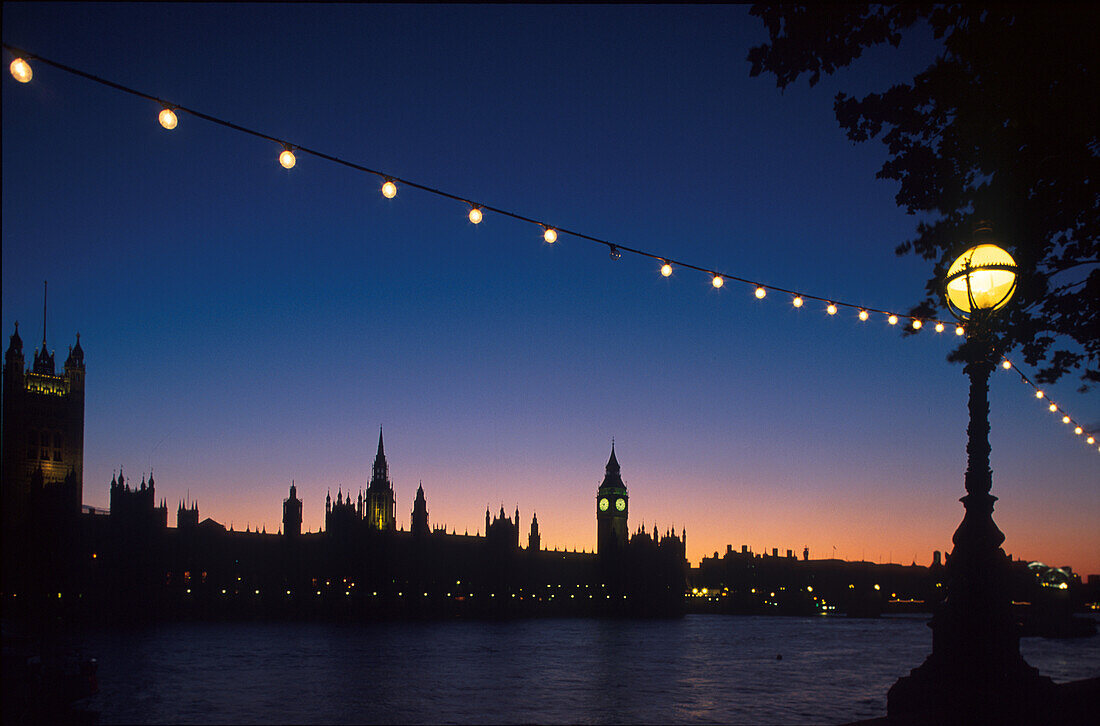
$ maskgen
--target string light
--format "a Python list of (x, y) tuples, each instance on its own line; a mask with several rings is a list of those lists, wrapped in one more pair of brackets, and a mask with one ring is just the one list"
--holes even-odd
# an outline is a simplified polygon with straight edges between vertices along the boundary
[[(283, 148), (278, 161), (286, 169), (292, 169), (296, 163), (295, 149), (334, 163), (384, 178), (382, 194), (391, 200), (397, 193), (397, 181), (433, 194), (472, 205), (467, 217), (475, 226), (483, 220), (483, 208), (526, 223), (539, 224), (536, 220), (506, 210), (472, 203), (454, 194), (428, 186), (386, 175), (379, 171), (315, 150), (292, 146), (272, 136), (224, 120), (196, 110), (168, 104), (153, 96), (68, 66), (26, 52), (4, 43), (3, 47), (16, 56), (9, 67), (13, 77), (20, 83), (28, 83), (33, 75), (31, 67), (21, 55), (29, 55), (46, 64), (69, 73), (164, 105), (157, 119), (165, 129), (172, 130), (179, 124), (175, 109), (183, 110), (201, 119), (253, 136), (282, 144)], [(575, 231), (563, 230), (571, 235), (608, 246), (613, 259), (620, 259), (622, 250), (659, 260), (661, 276), (670, 277), (672, 272), (672, 261), (643, 250), (615, 245), (608, 241)], [(768, 294), (765, 286), (733, 275), (725, 275), (683, 262), (676, 262), (682, 266), (711, 274), (713, 287), (722, 288), (726, 277), (755, 287), (755, 295), (760, 300)], [(825, 311), (831, 316), (838, 312), (838, 303), (816, 296), (772, 286), (776, 290), (791, 294), (795, 308), (803, 307), (805, 297), (828, 303)], [(887, 314), (890, 325), (895, 325), (900, 317), (895, 313), (841, 302), (840, 305), (859, 309), (858, 317), (862, 321), (868, 320), (870, 312)], [(541, 224), (544, 230), (543, 237), (548, 244), (556, 243), (559, 230)], [(1021, 380), (1036, 389), (1035, 396), (1041, 400), (1045, 394), (1016, 367)], [(922, 329), (923, 321), (911, 317), (913, 331)], [(945, 331), (945, 322), (937, 320), (934, 327), (937, 333)], [(955, 325), (956, 336), (966, 335), (963, 325)], [(1015, 368), (1006, 358), (1001, 364), (1006, 370)], [(1083, 432), (1082, 426), (1076, 426), (1075, 433), (1079, 435)], [(1088, 442), (1094, 444), (1097, 437), (1089, 435)], [(1072, 419), (1066, 414), (1062, 422), (1071, 423)], [(1051, 402), (1050, 411), (1058, 411), (1057, 407)]]
[(289, 170), (295, 166), (296, 162), (296, 157), (289, 147), (287, 147), (279, 154), (279, 162), (284, 168)]
[(16, 57), (11, 63), (9, 67), (12, 76), (20, 83), (28, 83), (32, 78), (33, 72), (29, 64), (21, 57)]
[(174, 130), (179, 122), (176, 115), (171, 108), (166, 107), (161, 110), (158, 116), (159, 123), (164, 128), (168, 130)]
[(1048, 407), (1050, 412), (1057, 412), (1058, 408), (1056, 404), (1052, 403)]
[(1077, 436), (1083, 434), (1083, 428), (1079, 426), (1075, 427), (1074, 432)]

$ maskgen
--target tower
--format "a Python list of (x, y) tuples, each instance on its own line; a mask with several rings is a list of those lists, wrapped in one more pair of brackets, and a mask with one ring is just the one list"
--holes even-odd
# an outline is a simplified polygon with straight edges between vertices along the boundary
[(533, 513), (529, 536), (528, 549), (531, 552), (538, 552), (541, 548), (541, 540), (538, 528), (537, 515)]
[(302, 516), (302, 501), (296, 497), (296, 487), (293, 480), (289, 490), (289, 497), (283, 501), (283, 531), (286, 537), (296, 537), (301, 534)]
[(411, 530), (414, 535), (425, 535), (429, 533), (428, 512), (426, 506), (426, 502), (421, 481), (416, 493), (411, 518)]
[(620, 468), (615, 452), (613, 441), (611, 453), (605, 469), (605, 476), (596, 494), (597, 518), (597, 554), (604, 554), (614, 550), (622, 550), (627, 542), (628, 498), (626, 486), (621, 476)]
[(380, 531), (392, 531), (396, 527), (395, 516), (395, 495), (389, 478), (388, 465), (384, 452), (382, 430), (380, 426), (380, 431), (377, 452), (373, 467), (372, 477), (368, 487), (365, 505), (369, 529)]
[(42, 347), (34, 351), (32, 367), (26, 370), (22, 343), (17, 322), (4, 359), (2, 399), (2, 516), (5, 584), (9, 581), (8, 575), (23, 567), (27, 548), (35, 546), (29, 536), (57, 549), (76, 536), (82, 501), (85, 373), (84, 356), (78, 333), (75, 345), (70, 348), (62, 373), (58, 375), (55, 368), (55, 355), (47, 349), (44, 317)]

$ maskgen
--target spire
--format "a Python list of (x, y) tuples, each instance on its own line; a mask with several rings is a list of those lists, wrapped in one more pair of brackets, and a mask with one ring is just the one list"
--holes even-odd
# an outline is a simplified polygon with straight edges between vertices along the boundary
[(626, 487), (621, 477), (621, 470), (616, 455), (613, 440), (610, 456), (605, 469), (605, 476), (600, 486), (601, 489), (610, 488), (621, 489), (625, 491)]
[(44, 353), (47, 345), (46, 342), (47, 300), (48, 284), (44, 279), (44, 281), (43, 317), (43, 328), (42, 349)]
[(615, 454), (614, 439), (612, 439), (612, 444), (611, 453), (606, 468), (606, 473), (611, 474), (619, 474), (621, 470)]
[(380, 429), (378, 445), (377, 454), (377, 458), (381, 459), (385, 458), (384, 452), (383, 437), (383, 432), (381, 424)]
[(388, 464), (385, 458), (382, 427), (380, 426), (378, 446), (376, 457), (374, 462), (370, 488), (389, 488)]

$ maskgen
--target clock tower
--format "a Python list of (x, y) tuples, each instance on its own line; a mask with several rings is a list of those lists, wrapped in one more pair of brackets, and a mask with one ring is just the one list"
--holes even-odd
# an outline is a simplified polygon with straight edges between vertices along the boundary
[(626, 486), (621, 477), (620, 467), (616, 457), (613, 443), (610, 457), (606, 466), (605, 476), (598, 490), (596, 498), (597, 533), (598, 534), (597, 553), (602, 554), (625, 548), (627, 541), (628, 496)]

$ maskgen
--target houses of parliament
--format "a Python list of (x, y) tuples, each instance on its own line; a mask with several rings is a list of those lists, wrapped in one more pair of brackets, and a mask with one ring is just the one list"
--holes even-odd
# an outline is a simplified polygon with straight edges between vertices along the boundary
[(326, 496), (323, 531), (302, 532), (303, 503), (293, 482), (283, 503), (282, 532), (232, 531), (209, 517), (201, 520), (196, 502), (178, 503), (175, 527), (168, 527), (168, 506), (151, 474), (137, 483), (120, 471), (111, 479), (109, 512), (82, 506), (85, 362), (78, 335), (59, 373), (44, 338), (27, 369), (17, 323), (6, 352), (3, 373), (3, 594), (6, 608), (69, 607), (124, 617), (176, 614), (185, 617), (249, 616), (430, 617), (597, 613), (637, 615), (676, 615), (682, 612), (686, 582), (685, 532), (628, 531), (629, 497), (613, 445), (594, 503), (598, 545), (596, 553), (543, 550), (536, 515), (522, 537), (520, 512), (486, 511), (484, 534), (456, 534), (431, 526), (424, 485), (418, 486), (407, 529), (400, 525), (381, 429), (369, 482), (363, 491)]

